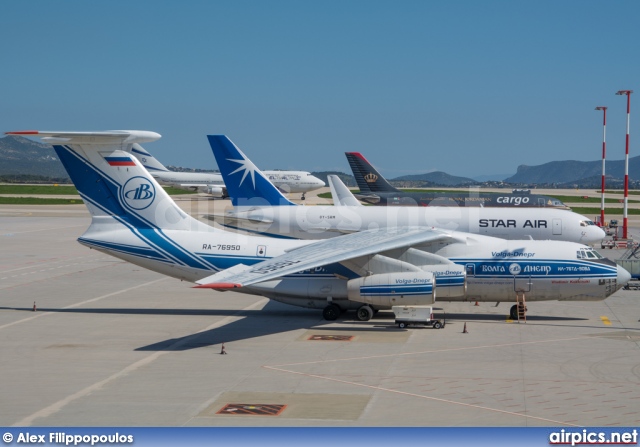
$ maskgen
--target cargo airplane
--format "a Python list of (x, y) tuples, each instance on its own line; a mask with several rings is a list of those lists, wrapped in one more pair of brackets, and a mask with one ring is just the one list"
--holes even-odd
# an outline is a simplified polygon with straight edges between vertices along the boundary
[(273, 236), (303, 239), (321, 239), (374, 227), (419, 226), (435, 227), (509, 239), (563, 240), (589, 244), (601, 241), (605, 236), (604, 231), (587, 218), (568, 210), (548, 208), (482, 207), (421, 207), (321, 206), (305, 207), (295, 206), (268, 182), (259, 184), (245, 180), (250, 173), (252, 180), (260, 170), (225, 136), (208, 137), (235, 209), (223, 216), (206, 216), (228, 227), (247, 230)]
[[(37, 136), (52, 144), (91, 214), (91, 224), (77, 241), (86, 246), (162, 274), (197, 283), (197, 287), (248, 293), (303, 307), (321, 308), (326, 320), (334, 320), (344, 311), (355, 308), (357, 318), (366, 322), (378, 309), (387, 309), (394, 305), (432, 304), (436, 299), (453, 300), (514, 301), (517, 293), (526, 295), (527, 300), (603, 300), (624, 285), (631, 278), (628, 272), (585, 245), (568, 242), (523, 240), (509, 241), (491, 237), (425, 227), (376, 228), (319, 241), (288, 240), (238, 234), (211, 227), (193, 218), (181, 210), (137, 159), (123, 149), (133, 144), (156, 141), (161, 135), (145, 131), (63, 132), (23, 131), (6, 134)], [(269, 182), (248, 160), (233, 158), (231, 162), (246, 168), (241, 181), (256, 188)], [(216, 140), (225, 137), (209, 136)]]
[[(199, 173), (170, 171), (146, 150), (138, 144), (133, 144), (129, 150), (143, 165), (159, 183), (182, 189), (209, 194), (217, 198), (227, 198), (227, 191), (221, 175), (216, 173)], [(300, 171), (271, 170), (264, 173), (277, 188), (286, 193), (302, 193), (301, 199), (305, 201), (305, 193), (324, 187), (325, 183), (308, 172)]]
[(531, 194), (527, 192), (496, 193), (492, 192), (432, 192), (428, 191), (420, 192), (410, 192), (395, 188), (377, 171), (360, 152), (345, 152), (346, 156), (360, 191), (356, 196), (360, 200), (372, 204), (382, 206), (467, 206), (500, 207), (545, 207), (569, 209), (564, 203), (557, 199), (546, 195)]

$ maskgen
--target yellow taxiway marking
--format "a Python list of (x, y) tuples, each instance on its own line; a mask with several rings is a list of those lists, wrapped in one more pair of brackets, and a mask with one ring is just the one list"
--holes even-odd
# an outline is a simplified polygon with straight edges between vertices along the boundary
[(612, 324), (608, 317), (604, 316), (601, 316), (600, 319), (602, 320), (603, 324), (607, 325), (611, 325)]

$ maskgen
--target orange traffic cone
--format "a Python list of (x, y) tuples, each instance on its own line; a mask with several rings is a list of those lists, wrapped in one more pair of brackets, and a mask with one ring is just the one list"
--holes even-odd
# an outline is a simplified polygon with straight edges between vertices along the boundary
[(463, 331), (462, 333), (468, 333), (466, 325), (466, 321), (464, 324)]
[(475, 306), (479, 306), (478, 301), (476, 301), (475, 304)]
[(220, 354), (222, 355), (227, 354), (225, 348), (224, 343), (222, 343), (221, 350)]
[(34, 300), (33, 308), (34, 313), (37, 309), (36, 306), (36, 302)]

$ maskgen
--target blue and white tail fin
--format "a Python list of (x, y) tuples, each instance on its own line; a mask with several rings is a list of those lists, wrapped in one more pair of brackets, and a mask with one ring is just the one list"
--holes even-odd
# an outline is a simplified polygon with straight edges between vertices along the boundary
[(137, 143), (131, 145), (130, 152), (136, 157), (149, 172), (153, 173), (154, 171), (159, 172), (169, 172), (169, 170), (152, 155), (145, 149)]
[(295, 205), (284, 196), (264, 175), (229, 138), (223, 135), (208, 135), (209, 142), (226, 186), (228, 193), (232, 200), (233, 205), (237, 207), (252, 206), (268, 206)]
[(200, 223), (181, 210), (136, 158), (130, 154), (131, 147), (134, 143), (155, 141), (161, 137), (158, 133), (143, 131), (67, 132), (37, 131), (7, 133), (38, 137), (52, 145), (93, 217), (110, 216), (135, 228), (161, 230), (188, 230), (198, 227)]
[(334, 206), (363, 206), (351, 192), (341, 180), (338, 176), (334, 175), (328, 175), (328, 181), (330, 188), (334, 204)]

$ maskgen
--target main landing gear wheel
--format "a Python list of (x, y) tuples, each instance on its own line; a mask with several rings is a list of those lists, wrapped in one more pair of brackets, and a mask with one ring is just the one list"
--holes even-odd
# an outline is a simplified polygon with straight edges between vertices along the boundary
[(373, 309), (369, 306), (368, 305), (364, 305), (359, 308), (358, 308), (356, 313), (357, 315), (357, 319), (360, 321), (369, 321), (372, 317), (374, 313)]
[[(510, 310), (510, 318), (513, 320), (518, 320), (518, 305), (516, 304), (512, 306)], [(526, 312), (527, 308), (525, 305), (525, 310)]]
[(406, 327), (408, 325), (404, 322), (400, 322), (399, 324), (398, 322), (398, 327), (402, 329)]
[(329, 304), (324, 308), (323, 312), (323, 316), (325, 320), (332, 321), (336, 320), (340, 315), (341, 311), (340, 307), (334, 304)]
[(302, 199), (304, 202), (305, 198), (305, 194), (303, 193), (301, 197), (301, 201)]

